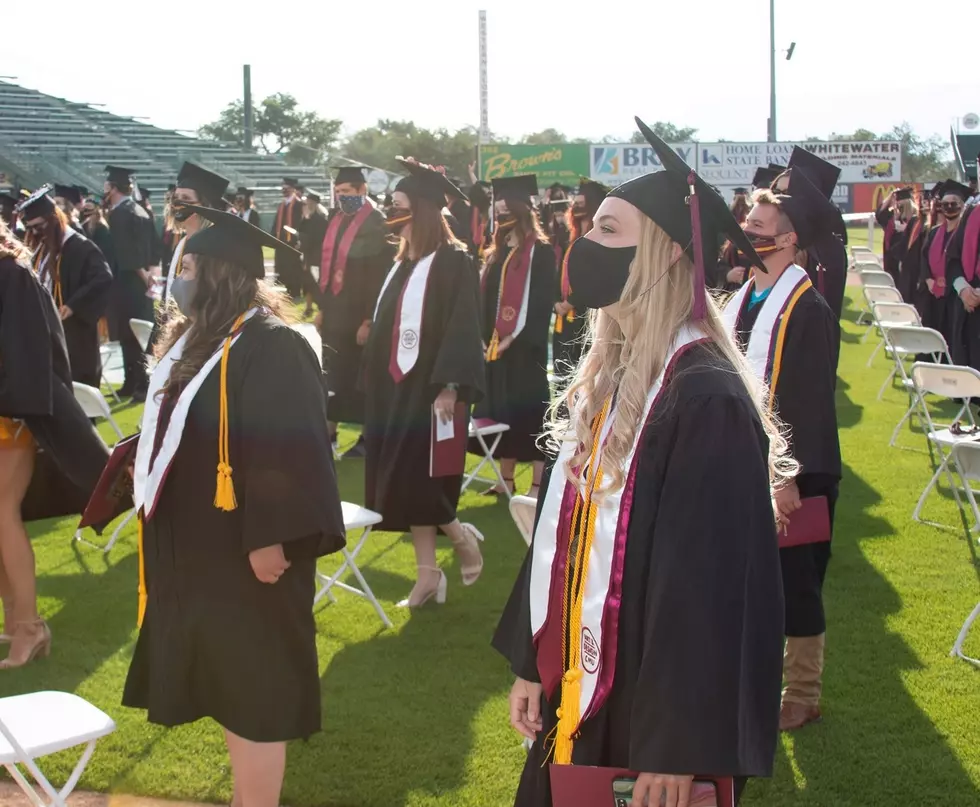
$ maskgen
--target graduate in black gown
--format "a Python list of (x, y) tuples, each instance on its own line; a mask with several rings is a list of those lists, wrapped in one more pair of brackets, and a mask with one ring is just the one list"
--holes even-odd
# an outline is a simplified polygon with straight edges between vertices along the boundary
[[(965, 318), (963, 300), (950, 284), (952, 279), (947, 273), (946, 251), (957, 229), (964, 210), (965, 186), (952, 180), (945, 180), (934, 193), (939, 197), (937, 224), (927, 233), (923, 241), (920, 280), (927, 290), (923, 297), (923, 326), (938, 330), (947, 341), (954, 363), (963, 363), (965, 351), (962, 335)], [(968, 290), (963, 295), (970, 297)]]
[(51, 193), (56, 207), (62, 210), (65, 216), (69, 227), (79, 234), (83, 234), (82, 226), (79, 219), (79, 214), (83, 201), (83, 197), (79, 186), (55, 184)]
[[(754, 277), (726, 304), (724, 319), (760, 382), (769, 386), (768, 405), (790, 431), (790, 449), (801, 470), (792, 480), (778, 487), (775, 494), (781, 520), (791, 524), (802, 499), (824, 497), (831, 525), (842, 471), (835, 403), (836, 370), (840, 344), (839, 322), (802, 267), (794, 263), (798, 250), (808, 250), (834, 217), (836, 209), (802, 172), (791, 170), (786, 194), (758, 190), (744, 229), (770, 271)], [(830, 541), (779, 549), (786, 604), (785, 686), (780, 715), (780, 728), (790, 732), (820, 718), (826, 622), (821, 592), (830, 556)]]
[(921, 251), (923, 240), (929, 229), (929, 206), (928, 199), (922, 200), (917, 204), (913, 199), (913, 189), (901, 189), (899, 203), (906, 207), (904, 224), (893, 248), (893, 253), (899, 262), (897, 287), (905, 302), (914, 305), (916, 298), (916, 289), (920, 268)]
[(477, 181), (472, 184), (467, 193), (470, 204), (469, 211), (470, 216), (468, 249), (476, 262), (480, 266), (485, 249), (491, 244), (491, 184), (483, 181)]
[(555, 254), (542, 230), (531, 198), (538, 192), (535, 174), (493, 179), (495, 226), (493, 246), (486, 256), (481, 279), (482, 295), (482, 336), (486, 349), (487, 396), (474, 410), (474, 416), (506, 424), (511, 428), (503, 434), (496, 453), (504, 481), (513, 493), (516, 462), (533, 462), (532, 496), (536, 496), (540, 483), (544, 457), (537, 445), (550, 395), (547, 373), (548, 349), (556, 283)]
[(32, 240), (37, 243), (32, 267), (57, 304), (63, 326), (73, 380), (97, 388), (101, 387), (102, 365), (100, 350), (99, 320), (107, 313), (112, 285), (112, 274), (100, 249), (84, 235), (69, 226), (66, 215), (57, 207), (44, 186), (19, 208)]
[(344, 547), (344, 527), (326, 421), (326, 398), (318, 359), (303, 336), (283, 322), (290, 302), (265, 283), (262, 247), (285, 248), (267, 234), (230, 213), (193, 206), (190, 211), (214, 223), (186, 240), (180, 273), (171, 282), (172, 297), (183, 315), (173, 314), (159, 344), (160, 361), (152, 377), (134, 469), (134, 498), (141, 518), (139, 634), (123, 695), (123, 705), (147, 710), (149, 722), (171, 727), (210, 716), (224, 728), (235, 784), (235, 804), (278, 805), (288, 740), (306, 738), (320, 729), (320, 691), (313, 611), (316, 559)]
[[(281, 242), (294, 248), (298, 242), (297, 228), (302, 219), (303, 204), (299, 188), (300, 183), (296, 178), (289, 177), (282, 179), (282, 201), (279, 205), (270, 232)], [(294, 249), (285, 250), (280, 248), (275, 252), (274, 265), (279, 282), (283, 284), (291, 297), (297, 298), (304, 289), (304, 273), (301, 255)]]
[(235, 209), (240, 217), (254, 226), (261, 227), (261, 217), (254, 204), (254, 191), (244, 186), (239, 186), (236, 191), (234, 202)]
[(510, 696), (511, 724), (533, 742), (515, 799), (517, 807), (552, 807), (548, 762), (560, 776), (562, 765), (601, 766), (639, 771), (633, 804), (686, 804), (694, 775), (737, 777), (739, 791), (746, 777), (771, 775), (777, 737), (783, 609), (771, 481), (793, 468), (782, 457), (787, 446), (760, 404), (758, 387), (706, 292), (700, 255), (716, 255), (723, 235), (755, 255), (721, 197), (696, 177), (701, 243), (694, 247), (689, 176), (668, 166), (666, 170), (641, 176), (614, 189), (598, 209), (593, 231), (573, 244), (568, 259), (573, 305), (596, 309), (589, 348), (548, 422), (559, 453), (542, 491), (532, 545), (492, 642), (518, 676)]
[[(338, 422), (364, 424), (364, 394), (359, 383), (363, 351), (369, 335), (375, 307), (382, 283), (393, 259), (394, 250), (388, 242), (383, 215), (368, 197), (366, 179), (361, 166), (339, 167), (335, 176), (334, 192), (337, 205), (329, 214), (318, 260), (319, 276), (316, 299), (321, 312), (317, 320), (323, 343), (323, 363), (329, 388), (333, 395), (330, 401), (331, 429), (335, 439)], [(364, 440), (360, 439), (344, 456), (364, 458), (365, 454)]]
[(947, 287), (951, 289), (950, 304), (951, 348), (954, 363), (980, 369), (980, 316), (976, 313), (980, 305), (980, 278), (977, 273), (980, 248), (980, 217), (975, 206), (964, 206), (971, 193), (970, 187), (957, 182), (948, 182), (943, 190), (944, 194), (941, 204), (942, 215), (949, 221), (952, 216), (958, 216), (957, 226), (950, 238), (945, 253)]
[(0, 662), (0, 669), (16, 668), (51, 652), (51, 632), (37, 610), (34, 559), (24, 522), (82, 513), (109, 456), (107, 448), (74, 397), (61, 317), (52, 299), (30, 267), (30, 254), (0, 221), (0, 596), (4, 606), (4, 637), (11, 647), (7, 658)]
[[(364, 356), (363, 379), (365, 398), (364, 434), (366, 450), (365, 477), (366, 506), (382, 515), (381, 530), (411, 532), (419, 575), (409, 597), (398, 604), (402, 607), (419, 607), (434, 598), (437, 603), (445, 602), (448, 581), (436, 562), (437, 527), (449, 537), (460, 560), (463, 585), (472, 585), (482, 573), (483, 561), (477, 542), (482, 537), (471, 525), (459, 524), (457, 510), (461, 487), (469, 406), (483, 398), (485, 382), (480, 333), (478, 275), (466, 247), (452, 236), (442, 212), (446, 194), (462, 194), (442, 173), (415, 161), (403, 159), (408, 176), (397, 184), (387, 216), (388, 230), (400, 237), (398, 257), (386, 276), (375, 309)], [(453, 438), (459, 440), (459, 472), (432, 477), (430, 461), (434, 419), (453, 424)]]
[[(589, 315), (589, 311), (577, 311), (568, 303), (569, 287), (563, 252), (562, 259), (557, 262), (557, 301), (554, 306), (555, 318), (553, 341), (553, 364), (555, 375), (560, 378), (571, 373), (577, 365), (582, 353), (586, 320)], [(568, 240), (569, 245), (592, 229), (595, 212), (609, 188), (598, 182), (583, 178), (573, 197), (573, 202), (567, 214)]]

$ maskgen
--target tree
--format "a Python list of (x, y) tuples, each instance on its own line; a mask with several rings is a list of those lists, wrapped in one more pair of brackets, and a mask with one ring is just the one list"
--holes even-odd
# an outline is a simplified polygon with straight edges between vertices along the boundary
[(404, 173), (404, 169), (396, 160), (396, 156), (413, 156), (421, 162), (439, 166), (445, 166), (447, 174), (466, 181), (468, 165), (475, 161), (478, 138), (476, 130), (468, 127), (453, 132), (444, 128), (433, 130), (417, 127), (412, 121), (395, 121), (381, 118), (375, 126), (357, 131), (348, 138), (341, 150), (347, 158), (396, 173)]
[(521, 138), (517, 143), (532, 145), (546, 145), (569, 142), (563, 133), (553, 128), (547, 128), (542, 131), (526, 135)]
[[(832, 133), (826, 140), (833, 141), (899, 141), (902, 145), (902, 181), (921, 182), (938, 181), (955, 173), (955, 166), (948, 156), (948, 146), (942, 138), (937, 135), (924, 138), (915, 133), (908, 122), (903, 122), (887, 132), (880, 134), (861, 128), (849, 134)], [(822, 142), (822, 138), (808, 137), (806, 142)]]
[[(276, 93), (263, 100), (253, 111), (253, 132), (257, 146), (267, 154), (283, 154), (287, 162), (300, 164), (321, 163), (327, 152), (336, 146), (342, 121), (323, 118), (317, 112), (300, 110), (296, 97), (283, 93)], [(228, 105), (220, 114), (217, 120), (200, 128), (198, 133), (202, 138), (240, 143), (244, 143), (244, 104), (240, 99)]]
[[(667, 143), (678, 143), (691, 142), (697, 137), (698, 129), (693, 127), (679, 127), (669, 122), (658, 121), (650, 126), (653, 132)], [(630, 143), (644, 143), (648, 142), (640, 132), (636, 132), (632, 135)]]

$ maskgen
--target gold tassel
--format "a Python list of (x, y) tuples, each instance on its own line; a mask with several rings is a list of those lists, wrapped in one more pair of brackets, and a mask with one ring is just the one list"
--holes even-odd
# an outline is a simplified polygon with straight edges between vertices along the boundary
[(495, 328), (491, 340), (486, 353), (486, 361), (490, 362), (497, 361), (499, 354), (499, 346), (500, 342), (499, 335)]
[(146, 584), (144, 554), (144, 528), (142, 511), (137, 516), (138, 530), (138, 572), (139, 576), (138, 583), (138, 627), (142, 627), (146, 610), (148, 598), (148, 592)]
[(225, 340), (221, 359), (220, 378), (219, 422), (219, 439), (216, 490), (213, 505), (218, 509), (228, 512), (237, 509), (237, 504), (232, 477), (232, 469), (230, 462), (227, 381), (228, 362), (231, 345), (236, 333), (244, 321), (244, 313), (237, 318), (229, 335)]
[(560, 316), (556, 316), (555, 331), (557, 334), (561, 334), (563, 331), (564, 317)]
[(572, 761), (572, 753), (574, 745), (573, 735), (580, 721), (581, 680), (584, 674), (577, 668), (566, 671), (562, 679), (560, 708), (556, 711), (559, 719), (554, 748), (554, 764), (563, 765), (570, 765)]

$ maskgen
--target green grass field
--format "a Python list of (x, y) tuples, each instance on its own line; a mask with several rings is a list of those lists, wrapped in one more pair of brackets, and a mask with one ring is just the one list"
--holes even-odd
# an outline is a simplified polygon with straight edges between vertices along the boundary
[[(835, 549), (826, 589), (829, 629), (823, 723), (781, 741), (773, 780), (752, 782), (744, 804), (836, 807), (908, 804), (966, 807), (980, 803), (980, 722), (977, 709), (980, 672), (947, 655), (962, 621), (980, 598), (975, 546), (965, 540), (952, 499), (934, 496), (926, 514), (958, 528), (945, 531), (912, 523), (910, 512), (931, 471), (922, 435), (908, 430), (901, 441), (909, 450), (887, 448), (889, 434), (905, 408), (902, 394), (891, 390), (880, 404), (874, 398), (888, 368), (883, 358), (865, 370), (871, 344), (861, 342), (852, 301), (845, 312), (838, 404), (845, 471), (837, 513)], [(486, 535), (484, 576), (475, 587), (463, 590), (451, 548), (444, 544), (439, 555), (450, 580), (449, 603), (410, 615), (392, 607), (412, 586), (414, 563), (410, 542), (400, 535), (377, 534), (360, 557), (362, 568), (394, 621), (395, 629), (384, 631), (369, 604), (340, 592), (338, 604), (320, 607), (317, 617), (323, 700), (323, 732), (307, 743), (292, 744), (282, 803), (296, 807), (496, 806), (509, 804), (524, 755), (507, 722), (506, 697), (511, 681), (504, 664), (489, 647), (490, 637), (525, 549), (505, 506), (471, 493), (461, 501), (461, 518), (475, 522)], [(33, 524), (42, 611), (55, 634), (52, 658), (21, 670), (0, 673), (0, 696), (48, 688), (77, 692), (113, 715), (119, 730), (100, 744), (80, 786), (84, 789), (228, 803), (231, 785), (219, 728), (207, 721), (169, 731), (147, 724), (142, 713), (121, 708), (119, 700), (135, 636), (137, 566), (134, 529), (128, 530), (110, 556), (71, 542), (72, 521)], [(338, 466), (343, 498), (361, 501), (363, 462), (349, 459)], [(46, 768), (64, 781), (75, 757), (53, 757)], [(117, 413), (125, 432), (135, 429), (138, 410), (126, 407)], [(967, 649), (980, 654), (980, 630)], [(517, 484), (525, 490), (530, 480), (526, 469)], [(341, 441), (349, 444), (355, 435), (346, 430)]]

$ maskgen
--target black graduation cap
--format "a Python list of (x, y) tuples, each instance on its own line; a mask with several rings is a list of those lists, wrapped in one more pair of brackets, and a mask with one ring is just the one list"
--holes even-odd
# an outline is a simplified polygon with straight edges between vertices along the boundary
[(306, 191), (306, 198), (315, 202), (318, 204), (321, 202), (321, 195), (314, 191)]
[(254, 195), (254, 191), (244, 186), (238, 186), (236, 193), (237, 196), (244, 196), (242, 197), (250, 198)]
[(188, 238), (184, 248), (185, 254), (203, 255), (225, 260), (243, 269), (250, 278), (263, 279), (265, 274), (263, 246), (278, 250), (288, 250), (299, 256), (299, 252), (262, 230), (234, 214), (212, 208), (192, 205), (186, 205), (187, 210), (212, 222), (212, 226), (199, 231)]
[(964, 202), (972, 196), (972, 192), (969, 187), (955, 180), (948, 179), (943, 183), (942, 192), (942, 197), (949, 195), (955, 195), (961, 198)]
[(527, 198), (528, 201), (538, 194), (538, 183), (536, 174), (525, 174), (496, 178), (492, 180), (493, 195), (495, 199), (509, 198), (522, 199)]
[(135, 171), (131, 169), (123, 167), (111, 165), (107, 165), (104, 170), (107, 176), (108, 181), (116, 185), (126, 185), (130, 183)]
[(789, 184), (785, 194), (777, 195), (783, 210), (789, 218), (793, 225), (799, 248), (805, 249), (811, 246), (824, 234), (834, 228), (839, 215), (838, 209), (811, 180), (808, 173), (804, 171), (791, 171), (789, 179)]
[(895, 197), (896, 201), (902, 201), (911, 199), (913, 195), (913, 189), (909, 187), (897, 189), (895, 193)]
[(177, 186), (175, 183), (171, 183), (167, 185), (167, 191), (171, 193), (172, 193), (176, 190)]
[(431, 166), (423, 164), (412, 158), (396, 157), (397, 161), (410, 173), (398, 183), (395, 190), (405, 193), (411, 197), (418, 197), (423, 198), (441, 207), (445, 205), (445, 198), (447, 194), (464, 201), (468, 200), (466, 195), (441, 172)]
[(842, 170), (837, 166), (799, 146), (794, 146), (786, 169), (798, 169), (806, 174), (812, 183), (827, 199), (831, 199)]
[(59, 197), (63, 198), (74, 205), (81, 204), (82, 196), (77, 186), (56, 184), (55, 183), (53, 192), (55, 197)]
[(177, 187), (193, 190), (209, 205), (218, 204), (227, 190), (230, 180), (195, 163), (189, 162), (184, 162), (177, 177)]
[(769, 188), (776, 179), (786, 169), (781, 166), (770, 166), (766, 167), (759, 167), (756, 171), (752, 181), (752, 185), (757, 188)]
[(294, 177), (285, 177), (281, 180), (283, 184), (294, 188), (299, 188), (300, 184), (298, 179)]
[[(693, 318), (702, 320), (706, 315), (705, 260), (714, 262), (722, 243), (726, 238), (762, 272), (767, 271), (723, 197), (717, 193), (664, 141), (653, 132), (643, 121), (636, 117), (636, 124), (661, 161), (665, 171), (646, 174), (628, 181), (611, 191), (609, 195), (623, 199), (632, 204), (665, 231), (673, 241), (679, 244), (695, 264)], [(700, 243), (695, 243), (694, 232), (700, 230)]]
[(17, 206), (16, 209), (24, 220), (33, 219), (39, 217), (48, 215), (55, 210), (55, 203), (50, 193), (52, 190), (52, 185), (44, 185), (26, 198), (21, 200)]
[(467, 194), (472, 205), (480, 209), (487, 209), (490, 204), (490, 197), (487, 191), (489, 184), (478, 182), (471, 186)]
[(356, 165), (354, 166), (340, 166), (336, 167), (335, 184), (351, 184), (357, 186), (366, 185), (366, 179), (364, 175), (364, 170), (371, 170), (366, 166), (362, 166)]
[(552, 192), (560, 191), (566, 194), (572, 194), (573, 188), (560, 182), (555, 182), (549, 186), (548, 190)]
[(748, 191), (746, 187), (736, 187), (733, 191), (734, 194), (739, 195), (746, 195)]
[(598, 208), (602, 201), (609, 192), (610, 188), (603, 184), (587, 178), (582, 177), (579, 186), (575, 194), (585, 196), (587, 208), (593, 211)]

